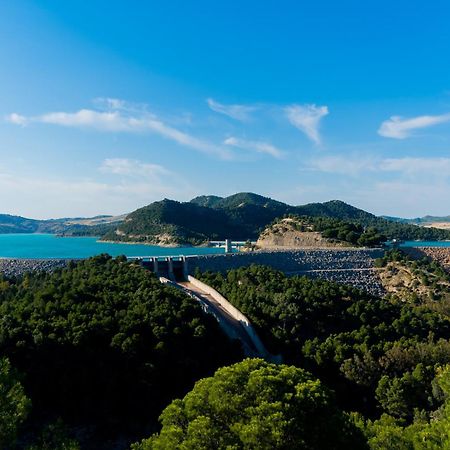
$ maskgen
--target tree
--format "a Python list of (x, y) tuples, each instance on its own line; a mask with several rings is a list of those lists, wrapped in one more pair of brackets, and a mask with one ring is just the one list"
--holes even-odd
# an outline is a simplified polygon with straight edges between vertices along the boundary
[(382, 450), (388, 448), (392, 450), (402, 450), (406, 449), (417, 450), (437, 450), (450, 448), (450, 365), (439, 369), (434, 383), (435, 395), (442, 395), (445, 399), (444, 404), (438, 409), (431, 414), (428, 421), (425, 416), (419, 414), (414, 423), (408, 426), (404, 426), (403, 422), (387, 415), (383, 415), (378, 421), (356, 421), (366, 434), (370, 448), (374, 450)]
[(34, 430), (60, 416), (71, 432), (74, 428), (89, 427), (91, 435), (89, 444), (99, 449), (96, 439), (103, 439), (104, 429), (108, 429), (112, 440), (117, 439), (123, 434), (130, 433), (133, 441), (146, 435), (149, 424), (157, 425), (157, 419), (163, 408), (174, 398), (184, 396), (199, 378), (211, 375), (217, 368), (240, 359), (241, 353), (238, 343), (231, 342), (222, 332), (213, 316), (204, 314), (199, 304), (178, 290), (162, 285), (154, 275), (122, 258), (113, 259), (105, 254), (70, 265), (53, 273), (31, 274), (13, 281), (8, 289), (0, 294), (0, 355), (8, 356), (12, 365), (24, 374), (24, 386), (33, 403), (33, 413), (27, 429)]
[(1, 358), (0, 361), (0, 449), (9, 448), (14, 442), (16, 437), (18, 426), (23, 422), (27, 415), (30, 407), (30, 401), (26, 396), (23, 388), (18, 379), (17, 373), (12, 368), (7, 358)]
[(292, 366), (271, 364), (259, 359), (247, 359), (240, 363), (217, 370), (215, 376), (198, 381), (193, 390), (181, 400), (176, 400), (165, 409), (161, 415), (162, 429), (160, 433), (132, 447), (135, 450), (164, 449), (194, 449), (199, 450), (252, 448), (263, 449), (322, 449), (326, 448), (341, 449), (348, 448), (359, 449), (366, 448), (364, 439), (347, 417), (335, 406), (332, 394), (322, 385), (320, 381), (302, 369)]

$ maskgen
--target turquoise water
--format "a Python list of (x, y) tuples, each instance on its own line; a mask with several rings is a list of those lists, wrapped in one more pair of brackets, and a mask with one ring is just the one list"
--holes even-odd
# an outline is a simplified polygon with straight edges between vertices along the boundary
[(405, 241), (404, 243), (400, 244), (400, 247), (450, 247), (450, 241)]
[(134, 244), (120, 244), (100, 242), (94, 237), (59, 237), (49, 234), (0, 234), (0, 257), (15, 258), (85, 258), (103, 253), (107, 253), (113, 256), (123, 255), (130, 256), (156, 256), (191, 255), (211, 254), (224, 253), (224, 249), (200, 247), (174, 248)]

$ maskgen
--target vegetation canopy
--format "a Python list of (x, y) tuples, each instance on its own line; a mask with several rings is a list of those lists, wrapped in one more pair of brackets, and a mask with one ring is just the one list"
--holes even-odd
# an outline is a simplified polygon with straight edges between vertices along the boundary
[(105, 255), (86, 260), (54, 273), (27, 275), (21, 279), (0, 283), (0, 354), (9, 358), (12, 365), (24, 374), (23, 385), (34, 406), (28, 421), (31, 426), (60, 417), (68, 424), (90, 430), (92, 441), (102, 432), (110, 437), (124, 435), (137, 436), (155, 427), (157, 417), (170, 400), (187, 392), (199, 378), (212, 374), (218, 367), (234, 361), (241, 356), (240, 349), (225, 337), (212, 316), (205, 315), (199, 305), (179, 291), (162, 285), (155, 276), (138, 266), (126, 262), (124, 258), (113, 259)]
[(303, 370), (292, 366), (282, 365), (277, 366), (260, 360), (247, 360), (229, 367), (219, 369), (213, 377), (200, 380), (191, 392), (181, 400), (176, 400), (164, 410), (161, 416), (162, 428), (161, 432), (140, 444), (133, 446), (134, 450), (180, 449), (193, 450), (235, 449), (302, 449), (319, 450), (327, 448), (340, 449), (362, 449), (367, 448), (361, 433), (336, 406), (332, 395), (319, 381)]

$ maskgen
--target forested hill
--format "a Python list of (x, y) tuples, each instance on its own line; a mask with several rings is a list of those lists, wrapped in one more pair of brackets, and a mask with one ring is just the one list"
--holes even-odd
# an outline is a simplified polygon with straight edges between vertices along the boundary
[(132, 213), (114, 230), (107, 233), (102, 239), (117, 241), (132, 241), (166, 245), (190, 244), (198, 245), (210, 240), (230, 238), (236, 240), (256, 239), (261, 231), (275, 219), (291, 214), (302, 216), (335, 218), (356, 224), (364, 228), (374, 227), (387, 238), (435, 240), (450, 239), (450, 231), (424, 228), (408, 224), (393, 222), (337, 200), (321, 203), (313, 203), (301, 206), (294, 206), (252, 193), (239, 193), (228, 197), (202, 196), (185, 203), (165, 199), (141, 208)]
[(420, 227), (409, 223), (404, 223), (377, 216), (338, 200), (294, 206), (253, 193), (238, 193), (224, 198), (212, 195), (196, 197), (189, 202), (181, 202), (165, 199), (143, 207), (127, 215), (119, 216), (102, 216), (86, 219), (81, 218), (71, 219), (35, 220), (16, 216), (0, 215), (0, 233), (29, 233), (42, 232), (81, 236), (86, 235), (101, 236), (103, 240), (120, 241), (132, 241), (160, 245), (174, 245), (185, 244), (200, 245), (209, 240), (230, 238), (236, 240), (256, 239), (262, 230), (276, 219), (289, 215), (331, 218), (349, 222), (364, 228), (371, 227), (389, 239), (395, 238), (407, 240), (437, 240), (450, 239), (450, 230)]

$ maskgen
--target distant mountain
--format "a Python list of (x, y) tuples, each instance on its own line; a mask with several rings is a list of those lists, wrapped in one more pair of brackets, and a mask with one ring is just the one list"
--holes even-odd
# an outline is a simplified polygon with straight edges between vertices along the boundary
[(39, 226), (39, 221), (18, 216), (9, 215), (5, 214), (0, 214), (0, 233), (4, 234), (7, 233), (33, 233), (37, 231)]
[(130, 214), (113, 230), (104, 235), (103, 239), (117, 241), (133, 241), (153, 244), (170, 245), (189, 244), (198, 245), (210, 240), (222, 240), (226, 238), (237, 240), (256, 239), (264, 228), (276, 219), (291, 214), (299, 216), (335, 218), (356, 224), (366, 228), (375, 228), (381, 234), (388, 238), (433, 240), (450, 239), (450, 231), (425, 228), (391, 221), (377, 216), (337, 200), (321, 203), (315, 203), (299, 206), (293, 206), (253, 193), (240, 193), (224, 198), (213, 196), (200, 196), (186, 203), (182, 203), (166, 199), (141, 208)]
[(44, 233), (81, 236), (88, 235), (101, 236), (111, 229), (116, 227), (117, 223), (125, 219), (125, 216), (107, 216), (103, 215), (90, 218), (68, 218), (41, 220), (30, 219), (19, 216), (0, 214), (0, 234), (13, 233)]
[(127, 215), (119, 216), (98, 216), (90, 218), (69, 218), (46, 220), (37, 220), (8, 215), (0, 215), (0, 233), (33, 233), (40, 232), (51, 233), (67, 236), (99, 236), (104, 240), (132, 242), (141, 242), (158, 245), (176, 245), (185, 244), (200, 245), (210, 240), (221, 240), (228, 238), (236, 240), (257, 239), (260, 233), (276, 219), (289, 215), (337, 219), (355, 224), (364, 228), (372, 228), (389, 239), (395, 238), (406, 240), (435, 240), (450, 239), (450, 230), (417, 226), (404, 219), (378, 217), (370, 213), (338, 200), (294, 206), (256, 194), (247, 192), (232, 195), (224, 198), (212, 195), (199, 196), (185, 203), (166, 199), (141, 208)]
[(406, 223), (418, 225), (426, 225), (436, 223), (450, 223), (450, 216), (441, 216), (443, 217), (427, 215), (426, 216), (417, 218), (408, 219), (396, 217), (386, 216), (382, 216), (388, 220), (396, 222)]

